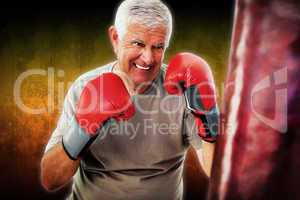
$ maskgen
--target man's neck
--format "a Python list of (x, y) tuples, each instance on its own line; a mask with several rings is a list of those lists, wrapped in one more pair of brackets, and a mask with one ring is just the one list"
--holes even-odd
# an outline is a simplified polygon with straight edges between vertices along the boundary
[(118, 64), (117, 62), (113, 65), (112, 72), (114, 73), (118, 75), (119, 75), (127, 89), (130, 95), (143, 94), (150, 86), (151, 88), (151, 84), (146, 84), (138, 85), (133, 82), (127, 74), (120, 69)]
[(133, 81), (130, 79), (129, 78), (125, 73), (120, 70), (115, 66), (113, 66), (112, 72), (118, 75), (122, 80), (124, 84), (130, 95), (134, 95), (136, 93), (134, 89), (135, 87)]

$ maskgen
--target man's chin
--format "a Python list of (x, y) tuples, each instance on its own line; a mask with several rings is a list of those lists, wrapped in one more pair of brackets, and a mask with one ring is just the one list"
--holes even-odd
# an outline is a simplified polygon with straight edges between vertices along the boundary
[(137, 90), (141, 90), (142, 88), (142, 90), (150, 86), (152, 83), (154, 79), (149, 79), (141, 77), (134, 77), (134, 79), (133, 79)]

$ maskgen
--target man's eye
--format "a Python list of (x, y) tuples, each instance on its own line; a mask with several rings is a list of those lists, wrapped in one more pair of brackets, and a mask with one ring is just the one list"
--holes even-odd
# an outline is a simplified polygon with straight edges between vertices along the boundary
[(131, 43), (135, 46), (141, 47), (145, 47), (146, 46), (142, 43), (137, 41), (135, 41)]
[(156, 49), (159, 50), (164, 50), (164, 46), (162, 45), (158, 45), (153, 47)]

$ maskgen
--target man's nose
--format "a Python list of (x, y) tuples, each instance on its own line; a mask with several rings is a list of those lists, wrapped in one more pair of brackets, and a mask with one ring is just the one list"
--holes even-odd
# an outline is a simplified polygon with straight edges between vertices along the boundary
[(145, 48), (142, 53), (142, 58), (144, 62), (146, 65), (150, 65), (152, 64), (154, 59), (153, 58), (153, 53), (151, 48)]

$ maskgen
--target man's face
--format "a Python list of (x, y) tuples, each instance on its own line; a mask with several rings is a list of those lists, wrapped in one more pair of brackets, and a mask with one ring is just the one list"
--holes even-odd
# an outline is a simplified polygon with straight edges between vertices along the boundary
[(114, 48), (116, 54), (118, 59), (118, 69), (125, 73), (128, 77), (134, 83), (135, 88), (153, 81), (158, 74), (163, 60), (165, 50), (166, 34), (166, 28), (162, 26), (160, 27), (151, 28), (135, 23), (133, 23), (127, 26), (127, 32), (122, 39), (119, 38), (115, 41), (112, 35), (111, 38)]

